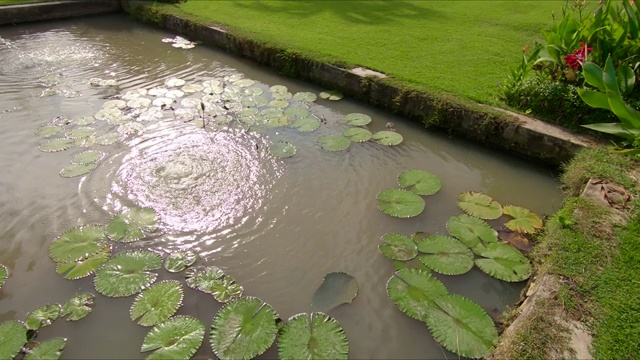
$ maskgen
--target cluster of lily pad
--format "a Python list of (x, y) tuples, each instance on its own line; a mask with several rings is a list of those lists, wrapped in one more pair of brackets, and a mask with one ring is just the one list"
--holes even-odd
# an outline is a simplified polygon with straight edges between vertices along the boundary
[(195, 47), (196, 43), (190, 41), (186, 39), (179, 36), (175, 36), (174, 38), (167, 37), (162, 39), (162, 42), (167, 43), (171, 43), (173, 47), (184, 49), (190, 49)]

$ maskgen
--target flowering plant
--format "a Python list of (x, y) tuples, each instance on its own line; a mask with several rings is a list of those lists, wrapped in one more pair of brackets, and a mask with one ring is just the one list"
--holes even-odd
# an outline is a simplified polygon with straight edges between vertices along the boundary
[(588, 47), (585, 43), (581, 41), (580, 44), (580, 48), (576, 49), (573, 53), (565, 56), (564, 58), (565, 64), (573, 69), (579, 69), (586, 60), (588, 52), (590, 52), (594, 49), (592, 47)]

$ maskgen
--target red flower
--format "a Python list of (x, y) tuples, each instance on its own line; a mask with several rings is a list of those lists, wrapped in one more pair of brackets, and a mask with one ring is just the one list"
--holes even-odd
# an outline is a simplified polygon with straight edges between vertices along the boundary
[(573, 54), (566, 55), (564, 58), (565, 60), (565, 64), (573, 69), (577, 69), (581, 67), (582, 64), (586, 59), (588, 53), (594, 49), (591, 47), (587, 47), (584, 42), (580, 42), (580, 48), (573, 51)]

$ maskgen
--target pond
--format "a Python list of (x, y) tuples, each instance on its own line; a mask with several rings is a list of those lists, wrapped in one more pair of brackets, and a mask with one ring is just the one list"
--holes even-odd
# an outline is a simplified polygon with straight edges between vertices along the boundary
[[(455, 197), (468, 191), (483, 192), (503, 204), (523, 206), (542, 216), (560, 208), (561, 193), (551, 171), (443, 134), (424, 130), (421, 126), (349, 99), (305, 101), (326, 89), (282, 77), (242, 60), (200, 44), (189, 50), (161, 41), (176, 35), (139, 25), (120, 14), (2, 28), (0, 46), (0, 198), (0, 264), (5, 264), (11, 274), (0, 290), (0, 321), (24, 320), (28, 313), (46, 304), (63, 304), (77, 293), (96, 293), (92, 313), (77, 322), (60, 319), (39, 330), (37, 341), (59, 336), (68, 339), (62, 358), (143, 358), (140, 347), (149, 329), (132, 322), (129, 313), (134, 297), (109, 298), (95, 292), (93, 275), (69, 281), (56, 273), (56, 264), (49, 255), (51, 242), (74, 226), (108, 223), (115, 215), (134, 208), (153, 208), (157, 217), (157, 229), (130, 243), (110, 242), (111, 255), (130, 249), (147, 249), (165, 257), (180, 250), (197, 253), (196, 265), (217, 266), (245, 289), (243, 295), (256, 297), (271, 305), (281, 319), (317, 310), (311, 303), (326, 274), (342, 271), (356, 279), (359, 288), (355, 300), (326, 311), (342, 325), (349, 342), (349, 358), (456, 358), (435, 341), (424, 323), (402, 314), (387, 295), (387, 282), (394, 273), (394, 262), (381, 255), (377, 247), (386, 233), (409, 235), (418, 232), (447, 235), (447, 219), (461, 213)], [(509, 283), (492, 278), (475, 267), (461, 276), (436, 275), (451, 293), (467, 296), (495, 317), (516, 301), (525, 282)], [(378, 209), (377, 193), (398, 186), (398, 174), (408, 170), (425, 170), (441, 180), (441, 190), (423, 198), (427, 205), (420, 215), (408, 218), (393, 218)], [(208, 329), (222, 305), (209, 294), (185, 286), (185, 273), (157, 269), (158, 280), (179, 279), (185, 294), (178, 314), (198, 317), (208, 331), (196, 357), (213, 358)], [(349, 128), (342, 117), (351, 113), (366, 114), (373, 120), (364, 127), (372, 133), (391, 129), (403, 139), (399, 145), (385, 146), (374, 141), (352, 142), (345, 151), (324, 151), (316, 138), (340, 133)], [(260, 358), (278, 357), (276, 342)], [(86, 166), (69, 165), (93, 157)], [(301, 120), (297, 129), (288, 124), (292, 119)], [(505, 218), (490, 223), (499, 227)]]

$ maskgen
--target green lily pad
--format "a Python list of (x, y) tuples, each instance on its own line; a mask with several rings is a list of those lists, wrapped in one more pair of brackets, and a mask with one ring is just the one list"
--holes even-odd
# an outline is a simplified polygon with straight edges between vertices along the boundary
[(71, 139), (64, 138), (60, 139), (53, 139), (46, 142), (40, 145), (38, 149), (43, 152), (56, 152), (65, 150), (72, 147), (74, 145), (74, 141)]
[(510, 220), (505, 223), (505, 226), (512, 231), (529, 234), (535, 233), (543, 227), (543, 222), (536, 214), (525, 208), (514, 206), (505, 206), (503, 208), (504, 214), (512, 217), (515, 219)]
[(257, 87), (251, 87), (244, 90), (244, 94), (254, 97), (253, 96), (263, 95), (264, 91), (262, 88)]
[(281, 109), (285, 108), (290, 104), (285, 100), (272, 100), (268, 105), (269, 107), (276, 108), (281, 108)]
[(95, 128), (89, 127), (80, 127), (69, 131), (65, 134), (67, 138), (75, 140), (80, 139), (87, 138), (95, 134), (96, 131)]
[(479, 192), (465, 192), (457, 195), (458, 205), (462, 210), (468, 214), (482, 219), (491, 220), (499, 218), (502, 214), (502, 208), (500, 204), (487, 195)]
[(288, 116), (280, 116), (276, 117), (272, 117), (267, 120), (267, 125), (270, 127), (279, 127), (288, 126), (290, 122), (290, 120)]
[(26, 360), (55, 360), (60, 358), (63, 350), (66, 344), (66, 339), (59, 337), (49, 339), (39, 344), (27, 353), (24, 358)]
[(0, 264), (0, 288), (2, 288), (2, 287), (6, 281), (9, 275), (9, 273), (8, 268), (4, 265)]
[(217, 314), (213, 321), (210, 333), (210, 344), (215, 354), (221, 359), (251, 359), (265, 352), (273, 343), (278, 331), (276, 324), (278, 316), (270, 305), (255, 297), (244, 297), (227, 304)]
[(321, 125), (320, 121), (319, 121), (313, 116), (307, 116), (309, 117), (300, 118), (293, 121), (290, 126), (301, 132), (311, 132), (317, 130)]
[(365, 114), (359, 113), (352, 113), (346, 115), (342, 118), (342, 122), (343, 122), (350, 126), (364, 126), (370, 123), (372, 120), (370, 116)]
[(423, 212), (425, 207), (425, 203), (423, 199), (414, 193), (405, 190), (397, 189), (387, 189), (378, 193), (376, 198), (379, 201), (378, 208), (386, 214), (394, 217), (403, 218), (407, 218), (416, 216)]
[(350, 128), (343, 131), (342, 135), (349, 140), (353, 142), (362, 142), (370, 140), (372, 136), (372, 134), (369, 130), (362, 128), (354, 127), (356, 128)]
[(441, 181), (437, 176), (429, 172), (421, 170), (410, 170), (402, 173), (398, 176), (398, 182), (401, 187), (411, 191), (417, 195), (431, 195), (437, 193), (441, 188)]
[(98, 136), (97, 136), (95, 140), (97, 144), (107, 146), (107, 145), (111, 145), (121, 141), (123, 136), (116, 132), (112, 132), (110, 133), (106, 133), (102, 135)]
[(449, 218), (447, 222), (447, 228), (450, 234), (460, 240), (465, 245), (470, 248), (472, 248), (480, 244), (486, 244), (498, 242), (498, 233), (484, 221), (480, 219), (464, 214)]
[(103, 152), (95, 150), (89, 150), (78, 154), (74, 156), (71, 160), (71, 164), (85, 165), (95, 163), (103, 158), (105, 154)]
[(294, 119), (301, 119), (309, 117), (311, 113), (310, 112), (309, 110), (301, 106), (294, 106), (287, 108), (284, 112), (284, 114)]
[(73, 121), (74, 124), (78, 126), (84, 126), (93, 124), (97, 120), (92, 116), (83, 116), (81, 117), (75, 118)]
[(295, 155), (297, 150), (295, 146), (285, 141), (277, 141), (269, 146), (269, 151), (272, 156), (279, 158), (286, 158), (291, 157)]
[(52, 305), (46, 305), (39, 308), (35, 310), (28, 314), (26, 318), (25, 323), (28, 329), (33, 330), (37, 330), (44, 326), (50, 325), (54, 321), (60, 317), (61, 311), (61, 306), (58, 304), (54, 304)]
[(392, 276), (387, 283), (387, 293), (389, 297), (399, 310), (412, 318), (423, 321), (428, 318), (430, 312), (433, 312), (437, 307), (435, 299), (449, 293), (444, 284), (434, 277), (427, 271), (415, 269), (400, 269)]
[(448, 350), (463, 357), (472, 358), (482, 358), (489, 354), (498, 339), (498, 334), (494, 322), (478, 304), (460, 295), (448, 294), (434, 299), (438, 309), (430, 312), (425, 321), (434, 338)]
[(351, 143), (347, 138), (342, 135), (322, 135), (317, 138), (316, 142), (320, 144), (323, 150), (327, 151), (334, 152), (342, 151), (348, 149)]
[(214, 266), (209, 266), (207, 267), (198, 267), (189, 269), (185, 275), (187, 285), (192, 288), (207, 293), (212, 294), (217, 301), (224, 303), (241, 296), (244, 289), (234, 281), (231, 277), (227, 275), (221, 270)]
[(234, 82), (233, 85), (240, 87), (249, 87), (255, 84), (255, 81), (250, 79), (241, 79)]
[(108, 123), (113, 125), (120, 124), (126, 121), (121, 110), (116, 108), (112, 108), (108, 109), (102, 109), (96, 112), (94, 116), (97, 120), (107, 121)]
[[(155, 87), (157, 88), (153, 88), (148, 91), (148, 95), (156, 97), (161, 97), (165, 95), (168, 90), (167, 88), (161, 87)], [(132, 97), (130, 100), (134, 98), (138, 98), (140, 96)]]
[(12, 359), (19, 354), (21, 349), (27, 341), (27, 329), (25, 325), (17, 321), (7, 321), (0, 323), (0, 359)]
[(378, 247), (381, 254), (392, 260), (407, 261), (415, 258), (418, 252), (416, 243), (408, 237), (397, 233), (389, 233), (382, 236), (382, 243)]
[(76, 262), (87, 258), (99, 252), (104, 249), (104, 240), (106, 240), (102, 225), (85, 225), (70, 229), (55, 239), (54, 239), (49, 248), (49, 255), (55, 262), (64, 263)]
[(94, 170), (98, 165), (94, 163), (90, 163), (88, 164), (71, 164), (64, 167), (60, 172), (60, 176), (67, 178), (76, 177), (85, 175)]
[(420, 255), (418, 258), (424, 265), (436, 272), (447, 275), (458, 275), (466, 273), (472, 268), (474, 263), (473, 253), (466, 246), (456, 239), (448, 236), (438, 235), (433, 235), (420, 240), (417, 247), (419, 251), (426, 255)]
[(383, 145), (390, 146), (398, 145), (403, 141), (403, 137), (399, 133), (392, 131), (380, 131), (373, 134), (371, 140)]
[(501, 243), (492, 243), (484, 247), (478, 247), (474, 248), (474, 252), (484, 258), (475, 260), (475, 264), (484, 272), (491, 276), (504, 281), (511, 282), (517, 282), (526, 280), (530, 277), (532, 268), (529, 260), (516, 249), (509, 245)]
[(62, 132), (64, 128), (60, 126), (50, 124), (40, 127), (35, 133), (35, 135), (44, 138), (48, 138), (57, 135)]
[(316, 101), (317, 97), (316, 94), (309, 92), (299, 92), (295, 94), (294, 93), (293, 98), (294, 100), (302, 102), (312, 102)]
[(181, 283), (175, 280), (166, 280), (153, 285), (138, 295), (134, 301), (130, 310), (130, 318), (134, 321), (138, 320), (138, 324), (144, 326), (154, 326), (168, 319), (175, 314), (178, 309), (182, 304), (184, 295)]
[(158, 97), (160, 98), (157, 98), (152, 101), (152, 105), (157, 107), (170, 106), (174, 103), (174, 102), (173, 98), (162, 97)]
[(121, 109), (127, 106), (127, 102), (123, 100), (117, 99), (115, 100), (109, 100), (104, 103), (103, 104), (102, 108), (105, 109), (117, 108)]
[(136, 250), (127, 252), (119, 253), (97, 270), (94, 280), (94, 284), (97, 291), (101, 294), (110, 297), (125, 297), (133, 295), (148, 287), (155, 281), (157, 274), (150, 271), (159, 269), (162, 265), (162, 258), (158, 255), (152, 252), (144, 250)]
[(152, 102), (151, 99), (146, 98), (142, 97), (138, 97), (140, 98), (135, 98), (130, 100), (127, 102), (127, 106), (136, 109), (140, 109), (145, 108), (150, 106)]
[(154, 232), (157, 226), (157, 216), (155, 211), (151, 208), (132, 208), (124, 212), (113, 217), (107, 225), (105, 229), (105, 233), (111, 240), (121, 242), (130, 242), (139, 240), (144, 237), (144, 232)]
[(341, 92), (337, 91), (330, 90), (328, 91), (324, 91), (319, 93), (319, 97), (323, 99), (334, 101), (340, 100), (343, 98), (343, 94)]
[(290, 318), (280, 331), (278, 341), (279, 359), (307, 359), (311, 360), (316, 359), (348, 359), (348, 343), (346, 335), (338, 322), (324, 313), (317, 312), (309, 315), (305, 313), (296, 315)]
[(74, 144), (75, 146), (82, 147), (86, 148), (95, 145), (95, 136), (91, 136), (87, 138), (77, 139)]
[(271, 95), (273, 99), (278, 100), (288, 100), (292, 98), (293, 94), (289, 92), (273, 92)]
[(66, 302), (62, 307), (60, 317), (66, 317), (66, 321), (76, 321), (81, 319), (87, 316), (93, 309), (89, 306), (93, 304), (95, 298), (94, 294), (90, 293), (82, 293), (73, 297)]
[(275, 93), (284, 93), (288, 92), (288, 88), (286, 86), (280, 85), (274, 85), (269, 88), (270, 92)]
[(186, 82), (185, 80), (173, 77), (166, 80), (165, 81), (165, 86), (170, 87), (180, 87), (186, 84)]
[(181, 89), (183, 92), (188, 93), (194, 93), (202, 91), (204, 88), (202, 85), (198, 84), (187, 84), (183, 86), (182, 85)]
[(197, 254), (193, 252), (189, 251), (185, 252), (181, 251), (170, 254), (166, 259), (164, 265), (165, 269), (170, 272), (175, 273), (180, 272), (190, 266), (194, 264), (197, 259)]
[(116, 129), (117, 132), (124, 135), (133, 135), (138, 133), (144, 130), (144, 126), (142, 123), (136, 122), (128, 122), (126, 123), (120, 124)]
[(92, 274), (101, 266), (109, 260), (110, 254), (110, 248), (106, 246), (96, 253), (80, 260), (68, 263), (62, 262), (58, 263), (56, 267), (56, 273), (63, 276), (65, 279), (74, 280), (88, 276)]
[(352, 276), (343, 272), (333, 272), (326, 275), (325, 276), (321, 285), (315, 292), (313, 296), (312, 305), (315, 309), (322, 311), (328, 311), (342, 304), (348, 303), (350, 304), (357, 296), (359, 288), (357, 280)]
[(205, 328), (201, 321), (196, 318), (189, 316), (176, 316), (158, 325), (151, 329), (144, 339), (141, 348), (141, 352), (153, 351), (146, 359), (189, 359), (195, 354), (202, 344), (205, 334)]

